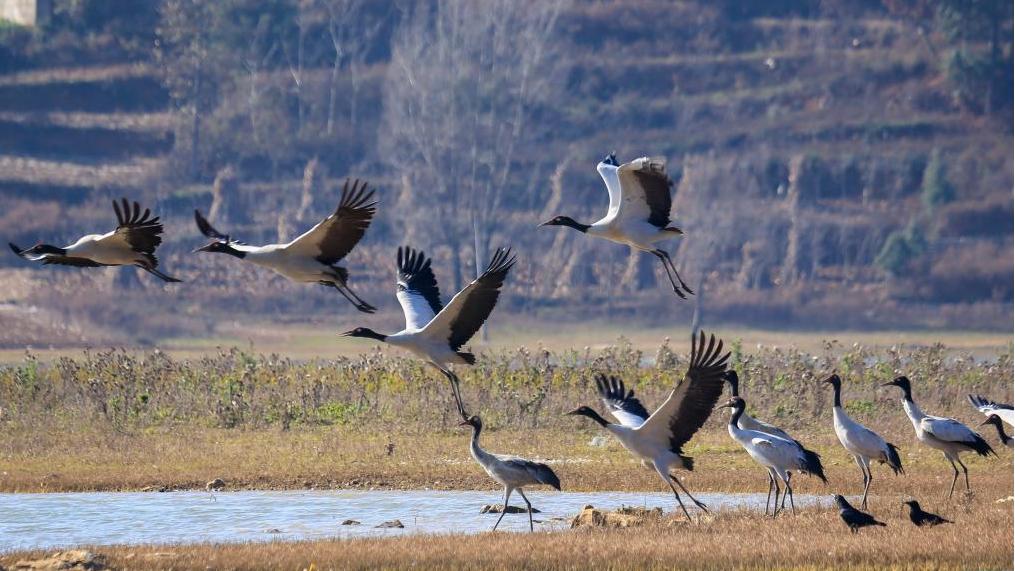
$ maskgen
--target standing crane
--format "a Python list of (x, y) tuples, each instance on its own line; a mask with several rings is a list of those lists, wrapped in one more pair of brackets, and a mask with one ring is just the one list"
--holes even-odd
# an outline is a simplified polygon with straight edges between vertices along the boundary
[(870, 463), (872, 459), (889, 465), (896, 475), (903, 472), (902, 466), (897, 447), (890, 443), (873, 431), (850, 418), (843, 408), (841, 398), (841, 378), (835, 373), (823, 381), (831, 385), (834, 391), (833, 414), (833, 428), (841, 444), (853, 458), (863, 475), (863, 494), (860, 507), (866, 510), (868, 493), (872, 478)]
[(897, 386), (903, 393), (902, 407), (913, 425), (918, 441), (930, 447), (940, 450), (952, 465), (954, 473), (948, 497), (952, 497), (959, 472), (956, 463), (961, 466), (965, 477), (966, 491), (970, 490), (967, 467), (961, 461), (960, 454), (964, 452), (974, 452), (981, 456), (997, 455), (987, 442), (978, 434), (957, 420), (950, 418), (926, 415), (913, 400), (910, 380), (903, 375), (882, 386)]
[(470, 454), (482, 466), (489, 476), (505, 487), (503, 508), (492, 531), (496, 530), (504, 515), (508, 510), (508, 501), (513, 491), (517, 490), (526, 504), (529, 517), (530, 531), (534, 530), (532, 514), (532, 505), (524, 493), (523, 486), (548, 485), (557, 490), (561, 490), (559, 479), (550, 467), (545, 464), (514, 456), (492, 454), (482, 449), (479, 444), (479, 438), (482, 428), (482, 422), (479, 416), (474, 415), (460, 423), (460, 426), (471, 426), (473, 430), (470, 446)]
[[(772, 517), (779, 512), (779, 495), (780, 491), (777, 478), (785, 484), (785, 495), (789, 496), (791, 508), (795, 512), (791, 482), (791, 471), (796, 470), (819, 477), (823, 482), (827, 482), (820, 459), (818, 454), (805, 448), (798, 442), (754, 430), (744, 430), (738, 426), (738, 421), (747, 406), (743, 398), (731, 397), (727, 403), (716, 408), (731, 408), (733, 412), (729, 420), (728, 431), (732, 439), (741, 445), (753, 459), (768, 470), (770, 479), (769, 499), (774, 487), (775, 499)], [(766, 515), (768, 512), (768, 499), (766, 499)]]

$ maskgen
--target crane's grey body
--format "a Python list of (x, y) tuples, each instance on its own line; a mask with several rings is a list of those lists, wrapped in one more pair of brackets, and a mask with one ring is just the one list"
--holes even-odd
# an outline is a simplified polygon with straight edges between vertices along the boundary
[[(784, 483), (786, 491), (783, 497), (783, 509), (787, 495), (792, 508), (795, 513), (791, 483), (791, 471), (796, 470), (818, 476), (822, 481), (826, 481), (819, 455), (803, 447), (799, 442), (752, 430), (746, 430), (739, 427), (738, 422), (747, 404), (741, 397), (731, 397), (727, 403), (717, 408), (732, 408), (733, 412), (728, 424), (728, 431), (732, 439), (742, 446), (754, 460), (766, 468), (769, 474), (769, 499), (774, 487), (775, 495), (775, 506), (772, 513), (773, 518), (779, 511), (779, 488), (777, 479)], [(768, 512), (768, 499), (766, 499), (766, 515)]]
[(902, 406), (914, 429), (918, 441), (930, 447), (941, 451), (951, 464), (953, 471), (953, 480), (947, 497), (952, 497), (959, 473), (956, 463), (963, 469), (967, 493), (970, 490), (967, 467), (961, 461), (960, 454), (964, 452), (975, 452), (982, 456), (996, 454), (986, 441), (978, 434), (957, 420), (950, 418), (933, 416), (925, 414), (912, 398), (911, 383), (907, 377), (901, 376), (884, 386), (898, 386), (903, 392)]
[(532, 515), (532, 505), (524, 493), (523, 486), (548, 485), (559, 491), (561, 489), (559, 479), (550, 467), (545, 464), (510, 455), (493, 454), (483, 450), (479, 444), (479, 437), (483, 426), (479, 416), (473, 416), (460, 424), (472, 426), (473, 430), (470, 446), (470, 453), (491, 478), (504, 486), (504, 499), (503, 508), (493, 529), (495, 531), (507, 510), (509, 499), (514, 490), (518, 490), (526, 504), (529, 517), (530, 531), (534, 530)]
[(825, 382), (832, 385), (834, 390), (833, 413), (833, 427), (837, 437), (841, 444), (850, 454), (861, 471), (863, 476), (863, 493), (860, 507), (866, 509), (869, 488), (873, 478), (870, 469), (870, 460), (876, 460), (889, 465), (897, 475), (902, 471), (901, 461), (896, 447), (888, 442), (878, 434), (861, 424), (853, 420), (844, 410), (841, 400), (841, 379), (833, 373)]

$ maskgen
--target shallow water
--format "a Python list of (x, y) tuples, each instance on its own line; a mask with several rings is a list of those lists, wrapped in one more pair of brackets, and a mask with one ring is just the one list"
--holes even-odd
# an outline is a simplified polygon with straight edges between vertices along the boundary
[[(427, 533), (476, 533), (490, 530), (499, 514), (479, 514), (482, 505), (501, 503), (502, 493), (491, 491), (244, 491), (215, 493), (191, 491), (183, 492), (0, 494), (0, 551), (40, 548), (63, 548), (77, 545), (264, 541), (399, 535)], [(659, 507), (668, 512), (678, 509), (671, 493), (598, 492), (594, 493), (532, 491), (527, 494), (534, 507), (543, 511), (534, 515), (537, 530), (566, 527), (569, 519), (588, 504), (607, 510), (624, 506)], [(712, 510), (741, 508), (764, 509), (765, 494), (700, 494), (696, 496)], [(528, 514), (506, 514), (498, 530), (528, 531)], [(795, 497), (798, 507), (815, 503), (829, 504), (831, 499), (802, 495)], [(374, 526), (393, 519), (401, 520), (405, 529), (381, 529)], [(525, 506), (516, 492), (511, 498), (511, 505)], [(346, 519), (359, 521), (361, 525), (340, 525)], [(693, 516), (696, 510), (684, 499)]]

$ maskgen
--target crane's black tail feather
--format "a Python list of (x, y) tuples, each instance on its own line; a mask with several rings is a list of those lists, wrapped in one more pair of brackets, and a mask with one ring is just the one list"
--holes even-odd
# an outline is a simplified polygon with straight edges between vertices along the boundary
[(823, 483), (827, 483), (827, 481), (820, 458), (820, 455), (808, 449), (801, 447), (803, 450), (804, 460), (800, 469), (806, 473), (819, 477)]
[(900, 474), (904, 474), (904, 470), (902, 466), (901, 459), (898, 453), (898, 448), (894, 445), (890, 443), (887, 443), (888, 451), (886, 455), (888, 464), (896, 475)]

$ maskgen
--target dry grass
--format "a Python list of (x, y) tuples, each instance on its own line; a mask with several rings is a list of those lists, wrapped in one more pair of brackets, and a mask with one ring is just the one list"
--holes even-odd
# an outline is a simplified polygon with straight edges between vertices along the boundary
[[(440, 428), (396, 429), (377, 434), (371, 428), (344, 426), (286, 431), (184, 428), (149, 430), (130, 434), (114, 431), (40, 431), (36, 435), (10, 434), (4, 438), (0, 478), (1, 491), (32, 492), (160, 489), (200, 489), (211, 479), (221, 477), (230, 489), (376, 488), (388, 489), (496, 489), (496, 485), (468, 457), (468, 432)], [(603, 446), (589, 445), (596, 433), (588, 424), (569, 416), (573, 428), (496, 430), (484, 435), (484, 446), (495, 452), (508, 452), (550, 461), (568, 491), (666, 491), (654, 473), (641, 468), (615, 441)], [(718, 422), (698, 434), (686, 451), (697, 459), (695, 471), (682, 476), (691, 491), (764, 492), (768, 483), (764, 472), (730, 439)], [(908, 475), (894, 478), (885, 468), (874, 468), (873, 494), (938, 498), (951, 481), (951, 469), (939, 453), (917, 444), (902, 415), (874, 426), (900, 447)], [(855, 493), (860, 487), (859, 472), (831, 434), (830, 421), (793, 434), (822, 455), (830, 483), (826, 486), (805, 477), (796, 482), (798, 493)], [(967, 457), (973, 488), (991, 499), (1008, 496), (1012, 487), (1011, 452), (998, 446), (1000, 458)], [(385, 445), (395, 443), (393, 455), (388, 456)]]
[[(810, 569), (1010, 569), (1012, 558), (1012, 504), (979, 499), (959, 505), (949, 512), (956, 524), (927, 530), (912, 526), (896, 506), (874, 502), (873, 510), (889, 524), (887, 528), (869, 529), (852, 536), (832, 510), (805, 509), (795, 516), (781, 516), (773, 521), (756, 513), (733, 511), (705, 518), (693, 525), (676, 519), (648, 527), (619, 530), (579, 530), (545, 533), (504, 533), (463, 536), (455, 535), (259, 544), (96, 548), (114, 568), (125, 569), (403, 569), (631, 569), (791, 568)], [(39, 552), (8, 555), (0, 559), (5, 564), (45, 554)]]

